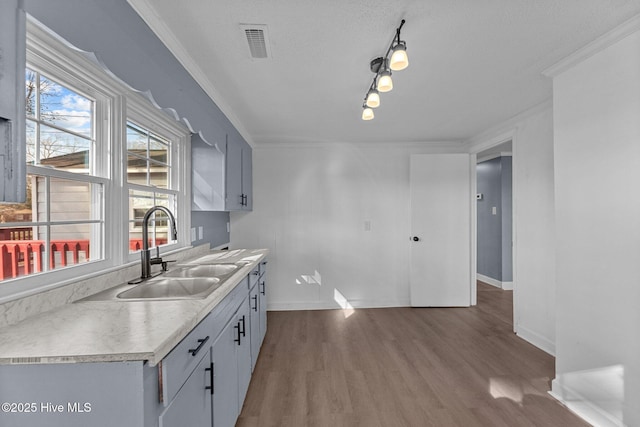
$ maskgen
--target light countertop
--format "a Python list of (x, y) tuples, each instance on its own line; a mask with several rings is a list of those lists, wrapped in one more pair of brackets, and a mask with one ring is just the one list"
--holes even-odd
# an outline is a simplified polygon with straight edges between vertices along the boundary
[(266, 249), (251, 250), (214, 251), (197, 260), (209, 263), (234, 263), (240, 261), (249, 262), (239, 269), (206, 299), (147, 301), (106, 300), (102, 301), (79, 301), (26, 319), (19, 323), (0, 329), (0, 364), (21, 364), (132, 361), (147, 361), (153, 366), (163, 359), (220, 301), (233, 290), (268, 253)]

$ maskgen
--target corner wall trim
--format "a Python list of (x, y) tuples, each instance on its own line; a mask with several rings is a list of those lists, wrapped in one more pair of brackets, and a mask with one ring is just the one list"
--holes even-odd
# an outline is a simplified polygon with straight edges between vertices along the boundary
[(624, 425), (618, 420), (610, 414), (575, 390), (563, 384), (557, 378), (552, 380), (552, 389), (547, 393), (557, 400), (578, 416), (594, 426), (605, 427), (620, 427)]
[(517, 331), (516, 335), (521, 338), (540, 349), (551, 355), (555, 357), (555, 343), (543, 336), (527, 328), (520, 323), (517, 326)]

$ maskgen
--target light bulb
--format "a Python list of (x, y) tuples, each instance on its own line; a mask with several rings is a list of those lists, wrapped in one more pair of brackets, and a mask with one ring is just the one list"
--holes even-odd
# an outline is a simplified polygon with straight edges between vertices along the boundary
[(393, 84), (390, 71), (386, 70), (379, 75), (377, 86), (377, 90), (380, 92), (388, 92), (392, 90), (393, 88)]
[(362, 120), (369, 121), (367, 120), (372, 120), (374, 117), (374, 113), (372, 109), (367, 107), (368, 108), (364, 108), (362, 114)]
[(393, 52), (390, 61), (390, 66), (391, 70), (397, 71), (402, 70), (408, 67), (409, 63), (408, 58), (406, 51), (406, 45), (404, 42), (400, 42), (393, 48)]
[(373, 108), (377, 108), (380, 104), (380, 97), (378, 92), (376, 89), (372, 89), (367, 93), (366, 104), (367, 106)]

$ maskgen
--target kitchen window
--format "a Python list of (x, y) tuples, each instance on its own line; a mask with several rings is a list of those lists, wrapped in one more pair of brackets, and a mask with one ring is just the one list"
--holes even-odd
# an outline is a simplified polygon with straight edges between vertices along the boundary
[(165, 206), (174, 213), (178, 227), (178, 241), (168, 240), (166, 217), (159, 213), (149, 221), (150, 247), (161, 246), (161, 251), (176, 250), (186, 246), (190, 220), (189, 171), (188, 130), (144, 97), (113, 77), (87, 55), (83, 55), (30, 19), (27, 24), (27, 67), (25, 71), (27, 202), (20, 204), (0, 204), (0, 300), (37, 292), (139, 261), (137, 253), (141, 247), (141, 221), (147, 209), (155, 205)]

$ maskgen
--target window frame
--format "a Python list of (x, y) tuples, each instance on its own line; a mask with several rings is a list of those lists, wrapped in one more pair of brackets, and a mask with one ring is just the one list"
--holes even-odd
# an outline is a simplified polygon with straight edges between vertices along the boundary
[(104, 194), (102, 198), (103, 208), (104, 234), (101, 244), (102, 259), (79, 264), (66, 268), (4, 280), (0, 282), (0, 303), (42, 292), (81, 280), (114, 271), (139, 262), (140, 256), (136, 253), (129, 254), (128, 239), (129, 232), (128, 209), (129, 187), (126, 178), (126, 125), (128, 117), (155, 132), (171, 139), (173, 155), (171, 171), (175, 188), (171, 190), (176, 197), (178, 237), (178, 242), (161, 247), (161, 253), (173, 252), (192, 247), (189, 237), (191, 196), (190, 151), (190, 131), (168, 113), (158, 107), (148, 98), (135, 91), (108, 71), (93, 54), (78, 50), (34, 19), (27, 15), (27, 67), (34, 70), (95, 100), (95, 141), (104, 141), (95, 145), (95, 175), (84, 175), (38, 166), (27, 166), (27, 173), (41, 174), (103, 185)]

